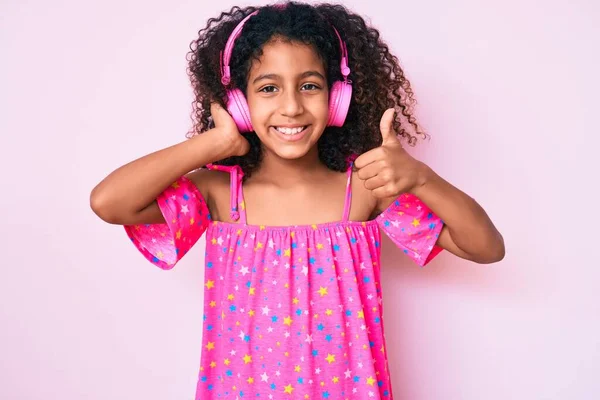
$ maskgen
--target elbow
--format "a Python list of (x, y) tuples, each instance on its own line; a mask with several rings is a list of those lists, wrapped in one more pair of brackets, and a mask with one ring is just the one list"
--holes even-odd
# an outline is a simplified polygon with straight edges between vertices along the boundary
[(505, 256), (505, 247), (504, 240), (501, 234), (497, 232), (497, 237), (489, 244), (486, 246), (486, 251), (479, 255), (479, 257), (475, 257), (473, 261), (482, 264), (490, 264), (502, 261)]
[(480, 264), (491, 264), (499, 262), (503, 260), (505, 255), (504, 249), (500, 250), (502, 251), (499, 250), (493, 253), (488, 254), (478, 259), (474, 260), (475, 261)]
[(110, 206), (110, 202), (106, 195), (104, 195), (102, 191), (98, 190), (98, 187), (95, 187), (92, 191), (90, 195), (90, 207), (95, 214), (101, 219), (106, 222), (112, 224), (118, 224), (120, 219), (118, 217), (114, 212), (114, 208)]

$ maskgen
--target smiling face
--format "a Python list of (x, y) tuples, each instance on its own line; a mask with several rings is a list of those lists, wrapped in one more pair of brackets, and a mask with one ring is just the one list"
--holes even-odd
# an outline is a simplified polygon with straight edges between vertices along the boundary
[(323, 63), (313, 48), (307, 45), (279, 40), (273, 40), (264, 45), (262, 55), (259, 61), (254, 60), (250, 70), (247, 87), (247, 97), (252, 125), (262, 143), (264, 151), (283, 159), (291, 160), (300, 158), (312, 151), (316, 153), (316, 145), (326, 126), (328, 115), (328, 87)]

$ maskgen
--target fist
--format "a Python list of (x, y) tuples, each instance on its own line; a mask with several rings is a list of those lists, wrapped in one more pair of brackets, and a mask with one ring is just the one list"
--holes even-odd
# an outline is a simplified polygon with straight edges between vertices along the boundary
[(246, 154), (250, 149), (250, 144), (240, 133), (235, 122), (229, 113), (219, 103), (213, 102), (210, 108), (212, 117), (215, 124), (215, 128), (226, 143), (233, 156), (241, 156)]
[(403, 193), (411, 192), (417, 187), (421, 180), (423, 168), (423, 164), (409, 155), (403, 147), (393, 128), (395, 110), (391, 108), (384, 112), (380, 122), (380, 129), (382, 137), (382, 144), (378, 147), (364, 153), (355, 160), (354, 166), (358, 170), (357, 175), (363, 181), (365, 188), (372, 191), (373, 195), (379, 199), (398, 196)]

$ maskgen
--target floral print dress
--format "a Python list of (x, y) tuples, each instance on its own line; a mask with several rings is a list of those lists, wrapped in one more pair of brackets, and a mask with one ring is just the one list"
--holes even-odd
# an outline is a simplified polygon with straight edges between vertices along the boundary
[(386, 352), (380, 272), (380, 230), (384, 231), (400, 249), (420, 266), (424, 266), (442, 250), (435, 244), (444, 223), (413, 194), (403, 194), (373, 221), (357, 222), (348, 220), (351, 200), (351, 167), (350, 163), (343, 216), (339, 222), (291, 227), (247, 225), (241, 184), (243, 175), (240, 167), (211, 166), (231, 173), (231, 217), (236, 223), (212, 221), (205, 201), (193, 182), (183, 176), (158, 196), (157, 201), (166, 222), (159, 224), (125, 226), (126, 232), (133, 243), (150, 262), (163, 269), (171, 269), (188, 251), (202, 235), (206, 234), (202, 351), (195, 400), (232, 399), (329, 399), (393, 399)]

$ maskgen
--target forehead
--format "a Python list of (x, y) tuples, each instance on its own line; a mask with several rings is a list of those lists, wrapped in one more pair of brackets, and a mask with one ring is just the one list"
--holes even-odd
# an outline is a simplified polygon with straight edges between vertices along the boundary
[(263, 53), (258, 60), (253, 60), (250, 70), (250, 78), (257, 75), (267, 73), (276, 74), (285, 77), (294, 77), (308, 70), (315, 70), (320, 72), (325, 75), (323, 62), (322, 61), (312, 46), (296, 42), (292, 42), (281, 40), (273, 40), (263, 45)]

